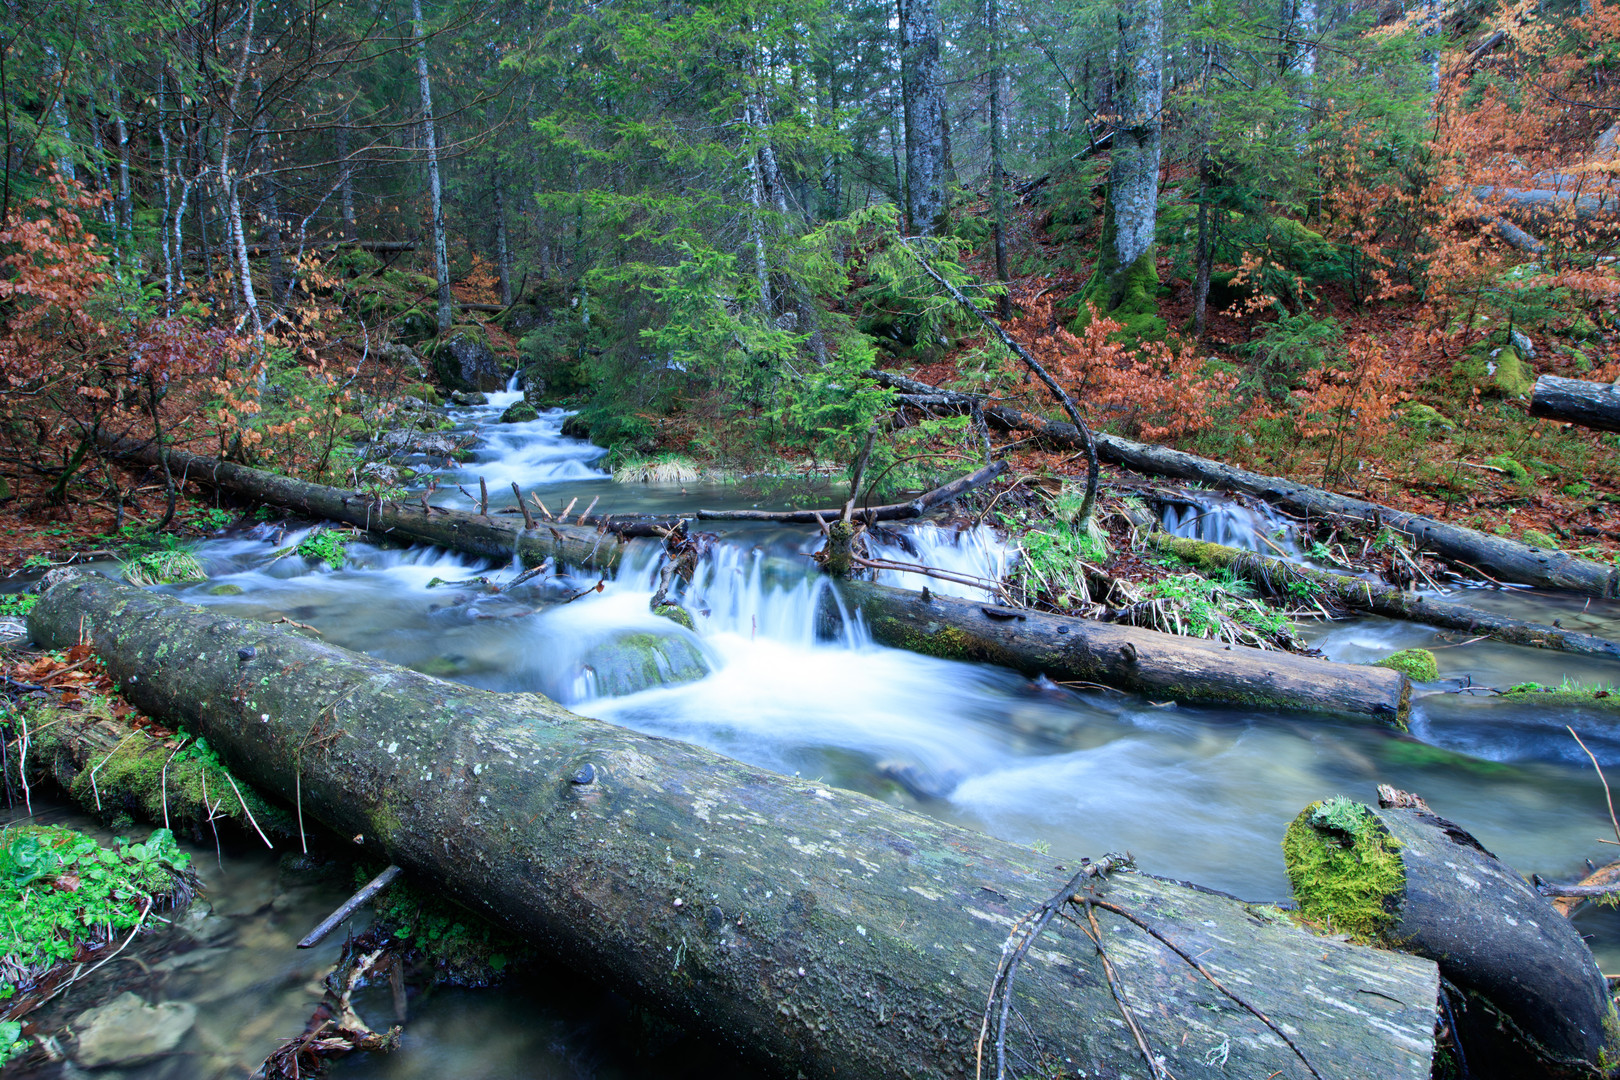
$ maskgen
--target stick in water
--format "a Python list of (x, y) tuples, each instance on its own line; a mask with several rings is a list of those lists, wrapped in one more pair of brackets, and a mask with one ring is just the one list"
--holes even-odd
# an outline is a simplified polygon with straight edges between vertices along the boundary
[(314, 947), (327, 937), (335, 928), (352, 915), (354, 911), (394, 881), (402, 872), (399, 866), (391, 864), (384, 870), (354, 894), (297, 944), (297, 948), (304, 949)]

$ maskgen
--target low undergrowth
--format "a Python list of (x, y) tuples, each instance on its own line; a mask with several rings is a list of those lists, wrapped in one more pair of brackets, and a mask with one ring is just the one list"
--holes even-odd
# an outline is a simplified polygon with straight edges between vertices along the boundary
[(182, 906), (195, 892), (196, 880), (190, 869), (190, 857), (178, 847), (171, 832), (159, 828), (144, 842), (134, 844), (120, 838), (109, 848), (78, 832), (60, 826), (10, 826), (0, 833), (0, 909), (6, 916), (0, 931), (0, 999), (10, 1000), (18, 991), (32, 987), (50, 969), (75, 957), (81, 949), (100, 946), (143, 923), (152, 912)]
[[(483, 919), (458, 906), (404, 882), (398, 880), (377, 896), (373, 903), (377, 931), (400, 950), (411, 966), (430, 980), (469, 986), (487, 985), (499, 979), (512, 964), (530, 956), (530, 948)], [(357, 888), (371, 878), (381, 867), (355, 867), (355, 883)]]

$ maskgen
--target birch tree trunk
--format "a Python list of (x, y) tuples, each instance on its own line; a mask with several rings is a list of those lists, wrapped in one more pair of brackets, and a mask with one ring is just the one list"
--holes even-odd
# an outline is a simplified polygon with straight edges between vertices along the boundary
[(916, 235), (934, 236), (944, 224), (947, 207), (945, 187), (946, 165), (944, 92), (939, 80), (941, 20), (934, 0), (898, 0), (903, 95), (906, 129), (906, 189), (907, 211), (911, 231)]
[(450, 288), (443, 200), (437, 150), (437, 140), (426, 54), (421, 0), (412, 0), (413, 31), (416, 38), (416, 64), (423, 117), (424, 138), (428, 170), (432, 215), (433, 243), (438, 298), (437, 313), (437, 328), (440, 335), (449, 332), (453, 317), (453, 299)]
[(513, 302), (512, 287), (512, 271), (504, 195), (504, 185), (498, 178), (494, 190), (495, 224), (500, 303), (510, 306)]
[[(999, 0), (987, 0), (987, 27), (991, 57), (989, 115), (991, 159), (991, 181), (993, 216), (995, 269), (997, 281), (1005, 287), (1009, 280), (1006, 246), (1006, 180), (1003, 158), (1003, 136), (1002, 93), (1004, 77), (1001, 54)], [(1012, 317), (1011, 295), (1004, 291), (998, 299), (998, 315), (1004, 321)]]
[(44, 51), (52, 70), (51, 75), (56, 84), (51, 110), (52, 121), (57, 130), (57, 135), (61, 143), (61, 151), (55, 162), (57, 172), (66, 181), (76, 180), (76, 170), (72, 152), (73, 141), (64, 99), (66, 88), (66, 75), (59, 56), (54, 47), (47, 45)]
[(262, 354), (264, 343), (264, 327), (255, 293), (246, 239), (243, 226), (238, 177), (231, 169), (230, 160), (235, 116), (242, 89), (246, 81), (255, 30), (256, 0), (249, 0), (239, 63), (223, 117), (217, 170), (226, 212), (229, 238), (236, 260), (240, 292), (254, 332), (256, 346)]

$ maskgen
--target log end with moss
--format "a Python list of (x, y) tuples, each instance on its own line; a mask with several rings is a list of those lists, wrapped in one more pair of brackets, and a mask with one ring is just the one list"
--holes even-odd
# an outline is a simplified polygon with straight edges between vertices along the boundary
[(1434, 814), (1419, 798), (1390, 790), (1377, 810), (1341, 796), (1311, 805), (1291, 824), (1283, 843), (1287, 868), (1302, 918), (1312, 928), (1435, 960), (1443, 978), (1465, 998), (1457, 1004), (1476, 1040), (1492, 1028), (1490, 1056), (1532, 1062), (1536, 1076), (1609, 1076), (1620, 1044), (1620, 1031), (1606, 981), (1579, 932), (1513, 870), (1503, 864), (1462, 827)]
[(1440, 679), (1437, 660), (1433, 651), (1420, 648), (1402, 650), (1376, 662), (1372, 666), (1382, 667), (1401, 672), (1415, 682), (1432, 682)]

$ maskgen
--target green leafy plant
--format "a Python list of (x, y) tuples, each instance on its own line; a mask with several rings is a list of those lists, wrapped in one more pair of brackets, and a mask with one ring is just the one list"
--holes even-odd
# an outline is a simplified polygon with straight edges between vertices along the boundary
[(37, 602), (38, 594), (22, 593), (9, 593), (0, 595), (0, 616), (15, 617), (26, 616)]
[(318, 562), (324, 562), (334, 570), (343, 569), (346, 557), (346, 547), (352, 538), (345, 534), (329, 529), (317, 529), (305, 537), (294, 549), (299, 555)]

